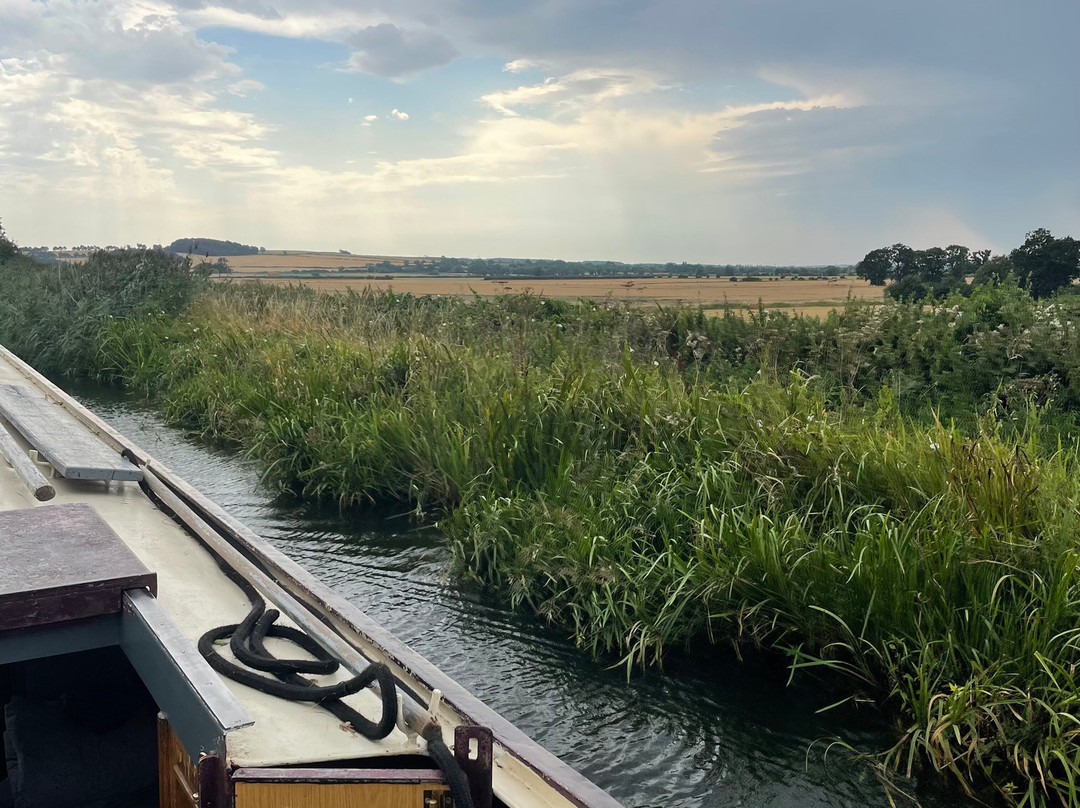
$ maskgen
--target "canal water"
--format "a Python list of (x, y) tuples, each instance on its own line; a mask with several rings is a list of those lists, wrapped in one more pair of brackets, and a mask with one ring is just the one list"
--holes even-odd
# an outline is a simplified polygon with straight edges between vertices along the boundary
[[(260, 466), (236, 451), (213, 448), (166, 424), (151, 410), (112, 388), (67, 385), (76, 396), (120, 432), (168, 466), (344, 596), (559, 757), (593, 780), (630, 808), (699, 808), (703, 806), (793, 808), (889, 806), (890, 800), (868, 766), (854, 759), (841, 744), (869, 752), (892, 744), (891, 723), (870, 707), (849, 707), (817, 713), (838, 698), (808, 676), (789, 684), (782, 670), (755, 660), (737, 661), (729, 650), (710, 649), (693, 660), (672, 659), (664, 671), (637, 672), (630, 678), (610, 660), (595, 661), (568, 642), (563, 634), (531, 615), (509, 609), (474, 588), (460, 586), (447, 576), (448, 554), (437, 531), (388, 514), (356, 514), (280, 500), (260, 486)], [(936, 808), (966, 803), (933, 780), (905, 785), (920, 805)]]

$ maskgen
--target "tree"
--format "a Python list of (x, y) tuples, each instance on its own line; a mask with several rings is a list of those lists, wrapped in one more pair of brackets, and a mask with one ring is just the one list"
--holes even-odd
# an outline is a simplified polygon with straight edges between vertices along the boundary
[(915, 275), (909, 275), (890, 284), (885, 293), (894, 299), (909, 302), (916, 302), (925, 298), (932, 292), (932, 285)]
[(855, 267), (856, 277), (870, 281), (872, 286), (884, 286), (886, 281), (893, 278), (893, 271), (892, 250), (888, 248), (878, 248), (868, 253)]
[(933, 283), (945, 276), (950, 254), (944, 249), (935, 247), (915, 253), (915, 259), (917, 266), (917, 274), (920, 279)]
[(902, 243), (872, 250), (855, 267), (857, 277), (865, 279), (875, 286), (887, 285), (886, 294), (894, 298), (904, 300), (919, 300), (928, 294), (941, 299), (955, 292), (966, 293), (969, 289), (967, 279), (989, 256), (989, 250), (973, 252), (965, 246), (953, 244), (946, 248), (934, 247), (924, 250), (916, 250)]
[(8, 239), (3, 228), (2, 223), (0, 223), (0, 262), (5, 262), (15, 257), (18, 253), (18, 248), (15, 243)]
[(1021, 285), (1026, 286), (1034, 298), (1050, 296), (1058, 289), (1069, 284), (1080, 275), (1080, 242), (1070, 237), (1054, 238), (1049, 230), (1041, 227), (1027, 234), (1024, 244), (1012, 251), (1010, 256)]
[(892, 245), (891, 251), (893, 266), (893, 272), (892, 277), (896, 280), (901, 280), (907, 277), (919, 274), (919, 254), (913, 249), (901, 243)]
[(988, 283), (1002, 283), (1008, 275), (1014, 271), (1012, 259), (1007, 254), (998, 256), (988, 257), (976, 268), (974, 276), (974, 285), (980, 285)]

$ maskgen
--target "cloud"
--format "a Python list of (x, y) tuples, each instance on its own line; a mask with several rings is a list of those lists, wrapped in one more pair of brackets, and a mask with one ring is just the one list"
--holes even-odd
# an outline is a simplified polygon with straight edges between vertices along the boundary
[(458, 51), (444, 35), (432, 30), (405, 30), (389, 22), (365, 28), (346, 37), (345, 42), (354, 49), (349, 59), (350, 66), (359, 71), (389, 78), (402, 79), (429, 68), (445, 65), (457, 57)]
[(409, 114), (405, 112), (399, 110), (395, 108), (392, 110), (391, 115), (394, 118), (398, 120), (405, 121), (409, 119)]
[(539, 67), (538, 63), (531, 59), (526, 59), (522, 58), (513, 60), (506, 63), (503, 67), (504, 72), (516, 73), (521, 72)]
[(210, 80), (237, 75), (240, 70), (228, 61), (228, 48), (198, 39), (193, 30), (182, 26), (171, 6), (147, 2), (85, 3), (66, 0), (59, 2), (28, 2), (24, 0), (6, 0), (0, 8), (4, 24), (0, 37), (6, 55), (50, 53), (64, 62), (69, 72), (84, 79), (96, 78), (142, 85)]
[(575, 71), (561, 78), (549, 77), (539, 84), (520, 86), (514, 89), (488, 93), (481, 99), (495, 110), (514, 117), (520, 113), (514, 108), (541, 105), (561, 105), (567, 107), (589, 107), (622, 97), (646, 94), (664, 88), (664, 83), (656, 76), (644, 71), (589, 68)]
[(240, 68), (228, 61), (229, 49), (199, 39), (179, 21), (175, 8), (153, 0), (127, 0), (106, 4), (57, 0), (47, 3), (0, 0), (0, 14), (22, 20), (0, 60), (0, 175), (19, 178), (19, 192), (42, 187), (74, 204), (90, 202), (114, 212), (151, 201), (157, 205), (186, 198), (177, 179), (184, 167), (200, 168), (212, 165), (266, 166), (270, 150), (252, 144), (270, 131), (250, 115), (215, 107), (220, 95), (240, 95), (265, 89), (258, 81), (239, 78)]
[(369, 114), (364, 116), (363, 120), (366, 122), (372, 122), (378, 119), (378, 115), (374, 114)]
[(291, 9), (288, 3), (280, 4), (284, 11), (266, 7), (242, 8), (240, 3), (227, 4), (221, 3), (212, 5), (198, 5), (178, 12), (179, 18), (194, 28), (228, 28), (284, 38), (337, 40), (349, 32), (386, 22), (390, 17), (380, 11), (358, 11), (353, 4), (341, 3), (322, 9), (310, 3), (297, 4)]
[(703, 171), (770, 177), (787, 176), (811, 172), (850, 171), (858, 161), (881, 157), (898, 149), (898, 129), (904, 128), (906, 149), (918, 145), (918, 133), (911, 131), (907, 118), (888, 108), (852, 105), (839, 98), (824, 97), (814, 102), (778, 104), (748, 108), (733, 116), (730, 124), (719, 128), (710, 145), (710, 164)]
[(231, 94), (241, 97), (246, 97), (249, 93), (265, 91), (266, 86), (260, 82), (252, 79), (245, 79), (229, 84), (227, 88)]
[[(848, 1), (754, 0), (533, 0), (496, 4), (483, 0), (373, 0), (360, 9), (345, 0), (0, 0), (0, 199), (30, 221), (35, 194), (42, 222), (77, 219), (53, 214), (53, 206), (93, 202), (101, 222), (173, 221), (157, 211), (249, 227), (255, 202), (275, 211), (274, 228), (328, 228), (324, 213), (341, 194), (342, 226), (352, 233), (358, 216), (371, 217), (373, 228), (417, 237), (453, 221), (463, 246), (473, 233), (509, 252), (547, 244), (602, 253), (735, 257), (738, 244), (840, 260), (897, 227), (906, 237), (985, 234), (1006, 245), (1041, 223), (1067, 231), (1080, 207), (1078, 83), (1072, 37), (1080, 25), (1080, 4), (1049, 0), (1037, 10), (1002, 0), (911, 0), (905, 6)], [(378, 78), (337, 76), (358, 83), (325, 103), (331, 113), (351, 93), (369, 109), (396, 102), (414, 111), (408, 137), (375, 142), (387, 130), (369, 129), (364, 140), (384, 157), (368, 171), (329, 172), (354, 153), (325, 139), (309, 154), (316, 126), (275, 101), (281, 88), (229, 48), (213, 41), (222, 26), (258, 35), (225, 39), (243, 51), (268, 36), (307, 41), (285, 50), (314, 70), (342, 65)], [(262, 92), (257, 116), (228, 109), (234, 98)], [(461, 57), (470, 59), (422, 84), (417, 75)], [(524, 241), (522, 222), (537, 221), (535, 242)], [(282, 202), (291, 193), (315, 212)], [(416, 83), (391, 89), (379, 78)], [(408, 120), (400, 108), (383, 117)], [(313, 87), (311, 109), (323, 101)]]

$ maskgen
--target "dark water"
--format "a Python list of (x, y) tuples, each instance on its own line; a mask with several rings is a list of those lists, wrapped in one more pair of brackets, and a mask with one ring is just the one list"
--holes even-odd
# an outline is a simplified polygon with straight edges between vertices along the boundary
[[(436, 531), (386, 516), (352, 515), (276, 500), (259, 485), (260, 466), (235, 452), (212, 448), (163, 423), (152, 411), (110, 389), (82, 386), (72, 391), (101, 417), (345, 596), (515, 724), (631, 808), (719, 806), (777, 807), (890, 806), (890, 801), (868, 767), (831, 742), (838, 740), (866, 752), (892, 744), (888, 721), (868, 707), (815, 712), (838, 699), (809, 677), (789, 685), (782, 671), (759, 661), (737, 662), (729, 652), (712, 648), (695, 661), (673, 660), (664, 672), (636, 673), (628, 683), (624, 671), (589, 659), (558, 632), (526, 614), (511, 611), (478, 592), (456, 586), (446, 575), (447, 554)], [(936, 807), (966, 804), (936, 782), (906, 785), (922, 805)]]

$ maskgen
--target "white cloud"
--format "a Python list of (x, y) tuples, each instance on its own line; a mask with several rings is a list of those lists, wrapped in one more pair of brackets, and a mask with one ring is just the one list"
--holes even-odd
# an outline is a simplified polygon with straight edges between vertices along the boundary
[(245, 79), (229, 84), (227, 88), (231, 94), (241, 97), (246, 97), (249, 93), (265, 91), (266, 89), (265, 85), (258, 81), (251, 79)]
[(512, 117), (520, 114), (516, 107), (556, 104), (579, 109), (591, 107), (616, 98), (646, 94), (665, 88), (666, 84), (656, 75), (646, 71), (589, 68), (577, 70), (560, 78), (548, 77), (542, 83), (520, 86), (514, 89), (489, 93), (483, 96), (482, 100), (496, 110)]
[[(49, 3), (2, 0), (4, 17), (12, 5), (15, 17), (24, 21), (19, 39), (5, 47), (12, 55), (0, 60), (0, 174), (19, 183), (8, 193), (42, 195), (55, 204), (93, 204), (93, 210), (108, 211), (111, 218), (130, 221), (143, 218), (149, 200), (162, 209), (184, 203), (185, 196), (178, 179), (184, 169), (216, 166), (265, 167), (273, 161), (274, 153), (256, 144), (269, 130), (250, 115), (216, 107), (220, 94), (242, 95), (265, 89), (257, 80), (237, 79), (240, 69), (228, 61), (226, 48), (197, 39), (169, 6), (149, 0), (126, 0), (105, 4), (55, 0)], [(63, 202), (52, 197), (62, 193)]]
[(218, 5), (212, 5), (178, 12), (178, 17), (194, 28), (224, 27), (278, 37), (335, 40), (353, 30), (381, 24), (388, 20), (387, 14), (379, 12), (357, 11), (352, 4), (343, 4), (336, 8), (313, 12), (310, 4), (304, 4), (295, 10), (288, 10), (284, 14), (273, 11), (255, 12)]
[(391, 112), (391, 116), (398, 120), (405, 121), (409, 119), (409, 114), (405, 112), (399, 110), (395, 108)]
[(539, 67), (539, 63), (531, 59), (522, 58), (515, 59), (506, 63), (503, 68), (504, 72), (516, 73)]
[(378, 119), (378, 114), (369, 114), (364, 116), (363, 120), (366, 122), (372, 122)]

